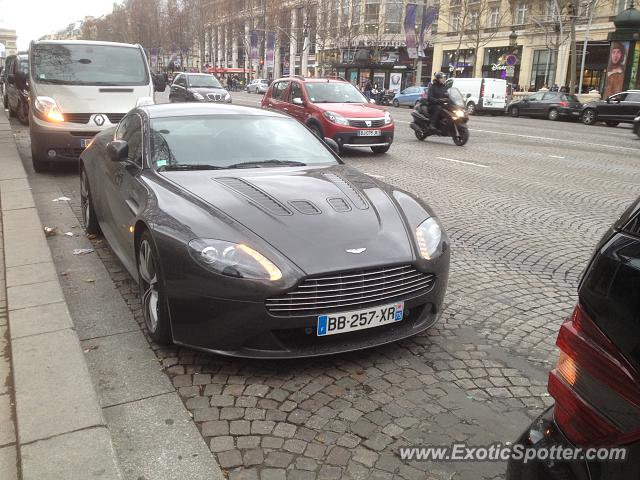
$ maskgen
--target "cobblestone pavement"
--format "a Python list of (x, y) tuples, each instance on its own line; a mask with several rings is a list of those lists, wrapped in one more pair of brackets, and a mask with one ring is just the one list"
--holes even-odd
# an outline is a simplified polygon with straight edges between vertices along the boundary
[[(153, 348), (229, 479), (485, 479), (504, 478), (504, 463), (454, 463), (402, 462), (397, 454), (401, 446), (445, 445), (458, 440), (474, 445), (512, 441), (551, 400), (546, 391), (547, 372), (555, 360), (554, 340), (560, 323), (573, 309), (577, 280), (597, 240), (637, 194), (639, 146), (628, 129), (596, 127), (523, 119), (473, 117), (470, 143), (461, 149), (445, 138), (419, 143), (408, 129), (409, 110), (392, 109), (397, 122), (396, 142), (387, 156), (350, 152), (343, 157), (347, 163), (424, 198), (438, 213), (452, 240), (451, 277), (442, 321), (423, 335), (381, 348), (321, 359), (271, 362), (228, 359), (177, 347)], [(142, 312), (136, 286), (102, 239), (93, 242), (118, 288), (143, 328)], [(78, 185), (74, 170), (49, 174), (69, 198), (80, 219)], [(14, 124), (25, 163), (28, 159), (28, 132)], [(239, 94), (239, 102), (255, 104), (257, 97)]]

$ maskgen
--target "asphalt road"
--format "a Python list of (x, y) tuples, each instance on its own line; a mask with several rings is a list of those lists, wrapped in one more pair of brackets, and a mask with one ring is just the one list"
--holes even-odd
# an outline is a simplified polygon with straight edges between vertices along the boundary
[[(613, 128), (524, 118), (471, 117), (471, 139), (463, 148), (444, 137), (419, 142), (409, 128), (410, 110), (390, 108), (396, 124), (395, 142), (388, 154), (378, 156), (356, 150), (344, 153), (344, 162), (424, 198), (438, 214), (452, 241), (451, 277), (442, 321), (424, 335), (386, 347), (318, 360), (287, 362), (262, 362), (227, 359), (198, 353), (185, 349), (152, 347), (229, 478), (275, 478), (460, 479), (503, 478), (505, 463), (402, 462), (394, 453), (402, 446), (446, 445), (459, 440), (475, 445), (512, 441), (551, 400), (546, 391), (547, 373), (558, 356), (553, 344), (560, 324), (573, 308), (578, 278), (600, 236), (638, 194), (640, 141), (627, 126)], [(60, 191), (69, 197), (78, 216), (79, 188), (76, 170), (70, 167), (36, 175), (31, 168), (28, 129), (11, 121), (25, 166), (42, 190)], [(111, 277), (112, 285), (86, 284), (85, 289), (116, 289), (141, 323), (140, 305), (136, 287), (105, 244), (98, 239), (92, 244)], [(234, 93), (234, 104), (258, 106), (260, 96)], [(75, 265), (59, 265), (68, 276), (83, 270), (82, 258)], [(77, 300), (84, 293), (77, 286), (64, 292)], [(109, 292), (97, 307), (109, 311)], [(56, 220), (46, 212), (40, 212), (44, 222)]]

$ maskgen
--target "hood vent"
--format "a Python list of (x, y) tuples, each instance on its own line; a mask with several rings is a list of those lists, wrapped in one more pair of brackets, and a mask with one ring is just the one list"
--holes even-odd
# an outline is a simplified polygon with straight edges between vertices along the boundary
[(328, 202), (335, 211), (341, 213), (351, 211), (351, 208), (349, 204), (345, 199), (339, 197), (337, 198), (331, 198), (327, 200)]
[(233, 190), (237, 193), (245, 197), (264, 210), (272, 214), (282, 216), (292, 215), (292, 212), (277, 200), (252, 184), (240, 178), (228, 177), (214, 179), (218, 182)]
[(354, 204), (356, 208), (363, 210), (368, 209), (369, 205), (367, 201), (356, 189), (350, 182), (335, 174), (331, 173), (324, 173), (323, 176), (329, 180), (337, 186), (349, 199)]
[(301, 213), (309, 215), (315, 215), (321, 213), (320, 209), (310, 202), (306, 200), (295, 200), (288, 203), (295, 208), (295, 209)]

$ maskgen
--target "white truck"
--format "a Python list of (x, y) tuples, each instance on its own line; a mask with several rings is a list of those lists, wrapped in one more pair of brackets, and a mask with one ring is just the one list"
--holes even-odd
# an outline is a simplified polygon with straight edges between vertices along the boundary
[(504, 113), (507, 101), (507, 83), (505, 79), (487, 78), (451, 78), (446, 81), (447, 88), (452, 86), (457, 88), (463, 96), (468, 113), (473, 114), (482, 112), (493, 113)]

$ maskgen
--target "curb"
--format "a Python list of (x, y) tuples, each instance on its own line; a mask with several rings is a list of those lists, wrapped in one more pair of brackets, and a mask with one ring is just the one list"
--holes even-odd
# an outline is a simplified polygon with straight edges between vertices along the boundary
[(0, 199), (5, 258), (7, 301), (12, 370), (15, 393), (18, 453), (23, 479), (54, 480), (86, 480), (90, 479), (121, 480), (122, 476), (110, 434), (88, 370), (87, 363), (67, 307), (26, 174), (19, 156), (8, 120), (3, 109), (0, 114)]

